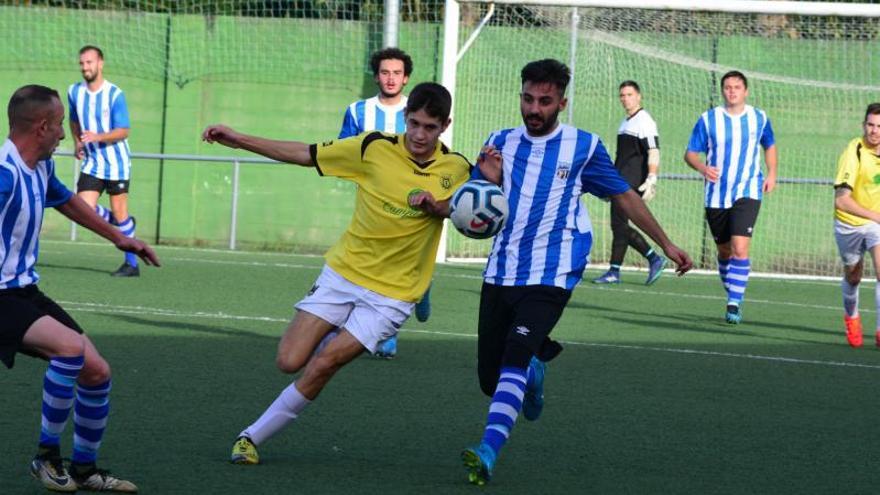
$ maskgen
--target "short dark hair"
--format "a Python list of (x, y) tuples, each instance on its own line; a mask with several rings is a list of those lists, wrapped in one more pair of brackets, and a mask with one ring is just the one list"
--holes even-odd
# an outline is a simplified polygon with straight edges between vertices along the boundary
[(451, 95), (445, 87), (439, 84), (431, 82), (424, 82), (415, 86), (409, 95), (405, 109), (406, 115), (423, 109), (429, 116), (439, 119), (443, 124), (447, 121), (451, 112), (452, 100)]
[(871, 115), (876, 115), (880, 114), (880, 102), (875, 102), (869, 104), (866, 109), (864, 122), (867, 122), (868, 116)]
[(98, 55), (99, 59), (103, 60), (104, 58), (103, 52), (99, 47), (92, 45), (84, 45), (79, 51), (79, 55), (81, 55), (88, 51), (95, 51)]
[(632, 80), (626, 80), (619, 84), (619, 90), (624, 88), (625, 87), (630, 87), (634, 88), (636, 92), (640, 93), (640, 87), (638, 83), (636, 81)]
[(8, 119), (10, 130), (19, 127), (25, 127), (41, 117), (46, 108), (50, 106), (54, 99), (60, 101), (59, 93), (54, 89), (39, 85), (26, 85), (16, 90), (10, 99), (7, 111)]
[(521, 77), (523, 85), (527, 82), (536, 83), (550, 83), (557, 87), (561, 95), (564, 95), (571, 78), (569, 69), (566, 65), (559, 61), (554, 59), (544, 59), (527, 63), (521, 71)]
[(404, 74), (408, 77), (412, 73), (413, 67), (413, 63), (411, 57), (406, 53), (398, 48), (390, 47), (374, 52), (372, 55), (370, 61), (371, 68), (374, 76), (378, 75), (381, 63), (384, 60), (401, 60), (404, 64)]
[(725, 81), (729, 78), (736, 78), (741, 79), (743, 83), (745, 88), (748, 89), (748, 81), (746, 76), (742, 72), (735, 70), (731, 70), (726, 73), (722, 76), (720, 85), (723, 90)]

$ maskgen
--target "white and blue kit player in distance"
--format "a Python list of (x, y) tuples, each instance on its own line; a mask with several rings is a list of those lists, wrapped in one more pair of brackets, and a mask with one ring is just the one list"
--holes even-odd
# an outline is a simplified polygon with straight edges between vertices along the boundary
[[(75, 145), (75, 156), (83, 161), (77, 187), (77, 195), (95, 209), (98, 214), (114, 225), (126, 236), (135, 238), (135, 220), (128, 212), (128, 198), (131, 162), (128, 141), (130, 122), (125, 96), (120, 88), (103, 78), (104, 57), (101, 49), (95, 46), (87, 45), (79, 50), (79, 63), (83, 81), (72, 84), (68, 91), (70, 128)], [(137, 256), (126, 252), (124, 263), (111, 275), (123, 277), (139, 277)], [(98, 203), (98, 198), (105, 190), (110, 197), (110, 211)]]
[(521, 112), (524, 126), (492, 132), (483, 149), (471, 178), (488, 180), (501, 186), (509, 204), (509, 215), (503, 228), (495, 238), (484, 273), (478, 327), (478, 373), (481, 390), (492, 399), (481, 443), (462, 451), (462, 457), (471, 483), (482, 485), (491, 477), (497, 456), (508, 439), (520, 410), (527, 420), (537, 420), (543, 408), (543, 386), (546, 363), (561, 352), (562, 346), (549, 338), (586, 266), (592, 242), (592, 229), (588, 213), (580, 198), (584, 192), (608, 198), (663, 249), (667, 257), (678, 265), (678, 274), (688, 271), (692, 264), (689, 256), (670, 241), (637, 194), (618, 173), (598, 135), (558, 122), (558, 115), (566, 106), (565, 92), (570, 79), (569, 69), (558, 60), (547, 59), (528, 63), (522, 70)]
[[(135, 492), (137, 488), (133, 483), (115, 477), (95, 465), (108, 419), (111, 372), (108, 364), (72, 317), (37, 288), (39, 276), (35, 269), (39, 252), (39, 238), (45, 208), (53, 207), (72, 220), (114, 243), (119, 249), (139, 255), (149, 264), (158, 265), (158, 260), (151, 248), (139, 240), (122, 235), (117, 229), (99, 217), (90, 206), (76, 196), (57, 179), (52, 153), (64, 136), (64, 109), (57, 91), (43, 86), (29, 85), (18, 89), (12, 96), (8, 105), (10, 132), (0, 151), (0, 360), (11, 370), (18, 352), (49, 361), (43, 382), (41, 427), (37, 454), (30, 464), (31, 474), (51, 491), (72, 492), (77, 490)], [(60, 452), (60, 437), (73, 411), (73, 452), (69, 471), (64, 465)]]
[[(373, 53), (370, 60), (370, 65), (379, 93), (371, 98), (354, 102), (346, 109), (339, 135), (340, 139), (352, 137), (367, 131), (380, 131), (393, 134), (402, 134), (406, 131), (405, 112), (407, 98), (403, 93), (413, 69), (413, 63), (409, 55), (399, 48), (389, 47)], [(431, 312), (430, 287), (415, 307), (416, 319), (421, 322), (427, 321)], [(388, 359), (394, 358), (397, 353), (397, 335), (380, 343), (376, 356)]]
[[(765, 111), (746, 104), (748, 85), (746, 76), (737, 70), (722, 75), (721, 87), (725, 104), (704, 112), (694, 126), (684, 158), (687, 164), (704, 176), (705, 214), (717, 248), (718, 269), (727, 298), (725, 319), (729, 324), (739, 324), (742, 319), (742, 304), (750, 273), (749, 247), (763, 195), (775, 189), (777, 173), (777, 150), (772, 126)], [(760, 149), (763, 148), (768, 170), (766, 177), (762, 171)], [(705, 163), (700, 154), (705, 154)]]

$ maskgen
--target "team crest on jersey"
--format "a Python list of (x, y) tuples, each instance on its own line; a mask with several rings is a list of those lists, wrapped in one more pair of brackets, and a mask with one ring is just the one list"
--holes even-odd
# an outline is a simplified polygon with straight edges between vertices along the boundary
[[(880, 174), (876, 174), (873, 178), (873, 183), (876, 184), (880, 184)], [(848, 178), (848, 173), (847, 176), (846, 178)]]
[(559, 179), (565, 180), (569, 177), (571, 164), (570, 162), (560, 161), (557, 168), (556, 174)]
[(440, 183), (441, 187), (445, 190), (449, 190), (452, 186), (452, 179), (451, 175), (444, 175), (440, 177)]

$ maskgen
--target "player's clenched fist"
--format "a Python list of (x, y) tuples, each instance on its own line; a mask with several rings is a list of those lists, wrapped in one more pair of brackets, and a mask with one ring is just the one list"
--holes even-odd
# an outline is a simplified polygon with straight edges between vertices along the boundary
[(205, 142), (212, 143), (216, 142), (225, 146), (232, 148), (238, 148), (240, 145), (240, 134), (225, 125), (211, 125), (206, 128), (202, 134), (202, 138)]

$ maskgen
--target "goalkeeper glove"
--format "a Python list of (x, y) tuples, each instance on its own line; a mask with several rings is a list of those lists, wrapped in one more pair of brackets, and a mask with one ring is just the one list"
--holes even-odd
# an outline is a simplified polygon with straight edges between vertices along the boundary
[(647, 202), (651, 200), (655, 197), (658, 178), (656, 174), (648, 174), (648, 175), (644, 182), (638, 187), (638, 191), (642, 193), (642, 199)]

